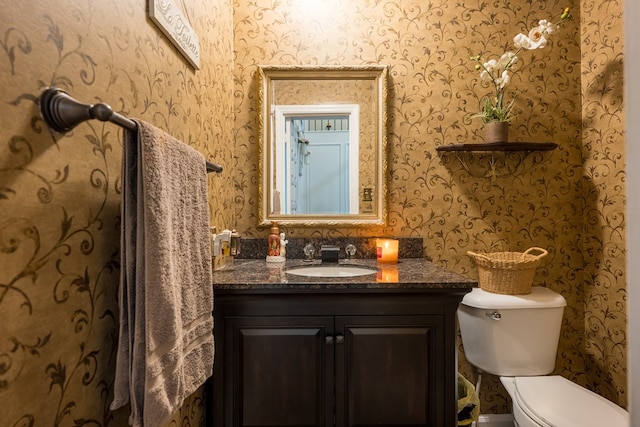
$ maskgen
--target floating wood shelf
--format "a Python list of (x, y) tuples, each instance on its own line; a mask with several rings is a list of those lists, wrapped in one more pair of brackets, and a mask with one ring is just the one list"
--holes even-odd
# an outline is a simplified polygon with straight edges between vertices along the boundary
[[(544, 155), (540, 152), (554, 150), (559, 145), (551, 142), (522, 142), (488, 143), (477, 143), (452, 144), (435, 147), (439, 153), (451, 153), (460, 163), (464, 169), (472, 176), (490, 178), (493, 184), (495, 179), (513, 175), (523, 164), (527, 157), (532, 156), (535, 164), (544, 160)], [(502, 155), (494, 156), (494, 153), (505, 153)], [(473, 165), (467, 162), (466, 160), (473, 160)], [(482, 165), (486, 167), (477, 167)]]
[(445, 145), (436, 147), (436, 150), (440, 152), (458, 152), (462, 151), (467, 152), (480, 152), (484, 151), (488, 152), (493, 151), (548, 151), (557, 148), (558, 144), (550, 142), (508, 142), (504, 143), (476, 143), (454, 144)]

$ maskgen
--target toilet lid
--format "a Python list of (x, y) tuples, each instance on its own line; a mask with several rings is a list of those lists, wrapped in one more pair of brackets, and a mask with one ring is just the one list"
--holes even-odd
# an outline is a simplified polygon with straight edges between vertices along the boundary
[(540, 376), (536, 377), (515, 377), (515, 386), (517, 403), (527, 415), (542, 426), (557, 427), (628, 427), (629, 417), (626, 411), (608, 400), (560, 376)]
[(566, 301), (564, 297), (550, 289), (538, 286), (531, 287), (531, 293), (523, 295), (513, 295), (499, 294), (486, 291), (480, 288), (474, 288), (464, 296), (461, 303), (466, 306), (483, 309), (524, 309), (547, 308), (556, 308), (566, 306)]

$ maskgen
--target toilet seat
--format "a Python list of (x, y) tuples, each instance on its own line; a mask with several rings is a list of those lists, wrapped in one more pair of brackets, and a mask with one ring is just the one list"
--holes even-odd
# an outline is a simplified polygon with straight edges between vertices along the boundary
[(514, 408), (514, 415), (519, 409), (536, 424), (542, 427), (628, 427), (629, 417), (626, 411), (608, 400), (560, 376), (537, 376), (533, 377), (513, 377), (514, 404), (520, 408)]

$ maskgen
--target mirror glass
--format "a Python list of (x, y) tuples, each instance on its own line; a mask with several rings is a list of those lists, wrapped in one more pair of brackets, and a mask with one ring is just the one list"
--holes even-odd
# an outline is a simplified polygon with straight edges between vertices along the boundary
[(260, 162), (259, 223), (264, 226), (275, 220), (284, 225), (318, 225), (322, 224), (349, 225), (384, 224), (386, 220), (386, 118), (387, 66), (337, 67), (261, 66), (259, 70), (260, 135), (259, 142)]

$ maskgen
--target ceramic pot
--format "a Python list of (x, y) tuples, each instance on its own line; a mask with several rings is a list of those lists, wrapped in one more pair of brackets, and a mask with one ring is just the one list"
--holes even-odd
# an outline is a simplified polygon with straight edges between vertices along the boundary
[(485, 143), (504, 143), (508, 142), (508, 138), (509, 122), (490, 122), (485, 124), (484, 123)]

